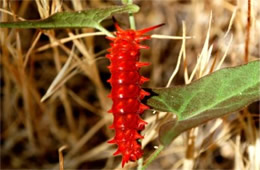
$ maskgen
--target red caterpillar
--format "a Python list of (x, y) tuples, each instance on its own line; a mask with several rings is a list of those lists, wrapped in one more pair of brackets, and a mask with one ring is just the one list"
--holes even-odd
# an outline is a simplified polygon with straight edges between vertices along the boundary
[(138, 62), (140, 54), (140, 49), (146, 49), (150, 47), (142, 45), (139, 43), (144, 40), (150, 39), (150, 36), (144, 36), (143, 34), (163, 25), (162, 24), (141, 30), (136, 31), (132, 30), (122, 30), (116, 22), (115, 26), (117, 30), (115, 38), (108, 37), (106, 38), (112, 41), (111, 48), (107, 50), (111, 52), (105, 56), (112, 62), (108, 67), (111, 73), (111, 77), (108, 81), (112, 87), (112, 91), (109, 96), (113, 101), (112, 109), (107, 111), (114, 114), (114, 120), (110, 128), (115, 130), (115, 138), (111, 140), (108, 143), (117, 144), (118, 148), (114, 155), (122, 154), (122, 167), (129, 161), (135, 161), (142, 157), (143, 153), (140, 142), (138, 140), (144, 138), (139, 133), (147, 123), (140, 118), (139, 114), (143, 113), (143, 111), (150, 108), (140, 102), (146, 96), (150, 95), (149, 93), (141, 89), (141, 85), (150, 79), (144, 77), (139, 74), (139, 70), (141, 67), (149, 65), (150, 63)]

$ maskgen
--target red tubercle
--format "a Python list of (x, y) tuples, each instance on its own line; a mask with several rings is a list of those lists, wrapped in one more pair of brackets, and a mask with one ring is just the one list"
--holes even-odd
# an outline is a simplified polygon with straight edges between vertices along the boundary
[(116, 22), (115, 26), (117, 30), (116, 37), (107, 37), (111, 42), (111, 48), (107, 51), (110, 53), (105, 56), (110, 60), (111, 64), (108, 67), (111, 73), (111, 77), (108, 81), (111, 85), (112, 89), (108, 97), (112, 99), (113, 103), (112, 108), (108, 112), (112, 113), (114, 117), (113, 124), (109, 127), (115, 130), (115, 137), (107, 143), (117, 144), (118, 148), (114, 155), (122, 154), (122, 167), (129, 161), (135, 161), (142, 157), (143, 153), (139, 140), (144, 138), (139, 132), (142, 131), (147, 123), (139, 117), (146, 110), (150, 108), (140, 102), (142, 99), (150, 94), (142, 89), (141, 85), (150, 79), (144, 77), (139, 74), (139, 69), (150, 64), (146, 62), (139, 62), (140, 53), (140, 49), (146, 49), (150, 47), (140, 44), (141, 41), (150, 39), (150, 36), (142, 35), (145, 33), (161, 26), (162, 24), (141, 30), (137, 31), (131, 30), (122, 30)]

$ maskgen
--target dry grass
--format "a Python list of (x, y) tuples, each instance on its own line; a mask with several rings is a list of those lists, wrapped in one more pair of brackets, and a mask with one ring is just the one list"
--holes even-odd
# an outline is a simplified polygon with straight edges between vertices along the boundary
[[(106, 112), (111, 106), (112, 102), (107, 97), (110, 87), (106, 81), (109, 77), (109, 73), (106, 67), (109, 63), (104, 57), (109, 44), (103, 34), (89, 28), (81, 29), (39, 30), (6, 29), (0, 28), (1, 54), (1, 169), (42, 169), (59, 168), (59, 158), (64, 160), (64, 167), (74, 169), (113, 169), (120, 168), (120, 157), (112, 157), (115, 147), (105, 142), (113, 136), (113, 132), (107, 128), (112, 123), (112, 116)], [(177, 84), (187, 84), (194, 80), (221, 68), (243, 64), (245, 60), (245, 48), (247, 24), (247, 0), (184, 0), (146, 1), (136, 0), (136, 4), (140, 5), (141, 11), (135, 15), (138, 29), (161, 23), (167, 24), (153, 33), (174, 36), (183, 36), (179, 40), (163, 39), (157, 35), (148, 43), (152, 48), (143, 52), (142, 60), (150, 61), (153, 65), (143, 69), (141, 73), (152, 79), (146, 87), (156, 87), (173, 86)], [(211, 121), (180, 136), (158, 156), (148, 169), (243, 169), (258, 170), (260, 166), (259, 109), (259, 102), (242, 111), (228, 116)], [(58, 11), (73, 11), (96, 7), (102, 7), (121, 3), (119, 1), (85, 0), (63, 1), (59, 0), (13, 1), (1, 0), (0, 13), (1, 21), (10, 21), (45, 18)], [(145, 119), (149, 124), (144, 132), (146, 138), (141, 142), (145, 149), (145, 159), (158, 147), (158, 127), (172, 115), (167, 113), (153, 113), (149, 111), (144, 114)], [(260, 6), (257, 0), (251, 0), (251, 35), (249, 40), (248, 57), (249, 61), (260, 58)], [(124, 28), (128, 28), (128, 20), (127, 15), (115, 16)], [(113, 31), (112, 21), (107, 21), (102, 24)], [(137, 163), (129, 163), (126, 168), (135, 167)]]

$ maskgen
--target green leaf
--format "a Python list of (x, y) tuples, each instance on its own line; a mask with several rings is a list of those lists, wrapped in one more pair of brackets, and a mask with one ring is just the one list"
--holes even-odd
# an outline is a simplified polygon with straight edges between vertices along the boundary
[(105, 19), (113, 14), (118, 13), (130, 12), (135, 13), (139, 11), (139, 7), (136, 5), (125, 5), (123, 6), (114, 6), (106, 8), (91, 9), (83, 11), (71, 12), (60, 12), (53, 15), (45, 19), (39, 20), (28, 21), (12, 22), (4, 22), (0, 23), (0, 27), (15, 28), (43, 28), (47, 29), (54, 28), (75, 28), (90, 27), (98, 29), (104, 32), (104, 28), (99, 24)]
[(178, 120), (171, 121), (160, 127), (160, 141), (165, 145), (170, 144), (173, 139), (183, 132), (189, 129), (197, 126), (207, 121), (223, 116), (228, 113), (236, 111), (255, 101), (259, 100), (260, 94), (260, 62), (259, 60), (240, 66), (231, 68), (227, 68), (217, 71), (190, 84), (185, 86), (179, 86), (171, 88), (151, 89), (152, 95), (147, 99), (146, 104), (156, 110), (164, 111), (173, 113), (177, 115)]

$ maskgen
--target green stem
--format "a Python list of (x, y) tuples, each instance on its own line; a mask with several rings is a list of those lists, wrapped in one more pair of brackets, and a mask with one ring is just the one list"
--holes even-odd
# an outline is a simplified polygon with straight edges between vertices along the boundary
[(152, 163), (152, 162), (159, 154), (164, 148), (163, 144), (162, 146), (161, 144), (158, 149), (154, 152), (148, 160), (147, 163), (146, 162), (142, 168), (142, 170), (145, 170), (150, 163)]
[[(130, 28), (134, 30), (136, 29), (134, 15), (133, 17), (133, 13), (129, 13), (129, 16)], [(133, 0), (128, 0), (128, 4), (133, 4)]]
[(138, 165), (137, 170), (142, 170), (143, 165), (142, 167), (143, 161), (143, 157), (138, 160)]
[(98, 29), (102, 32), (106, 34), (106, 35), (110, 37), (114, 37), (115, 36), (106, 29), (100, 25), (96, 27)]

